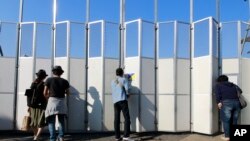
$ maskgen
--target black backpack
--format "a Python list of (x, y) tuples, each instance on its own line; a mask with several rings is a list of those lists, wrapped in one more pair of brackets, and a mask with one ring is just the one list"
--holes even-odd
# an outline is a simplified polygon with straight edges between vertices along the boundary
[(32, 100), (33, 102), (33, 96), (35, 92), (35, 89), (26, 89), (25, 94), (26, 97), (27, 95), (27, 106), (29, 107), (33, 107), (31, 105), (33, 104)]
[(42, 109), (46, 108), (43, 106), (46, 106), (46, 100), (42, 94), (39, 94), (39, 86), (40, 88), (42, 84), (42, 87), (44, 83), (42, 82), (38, 83), (32, 83), (32, 85), (30, 89), (26, 89), (25, 95), (27, 96), (27, 106), (34, 108), (44, 108)]

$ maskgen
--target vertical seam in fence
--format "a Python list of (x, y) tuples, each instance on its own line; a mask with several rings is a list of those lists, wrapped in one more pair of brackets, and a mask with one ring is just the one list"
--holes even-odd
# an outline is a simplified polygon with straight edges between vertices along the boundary
[(102, 58), (101, 56), (102, 62), (102, 83), (101, 81), (102, 85), (102, 103), (103, 107), (102, 105), (101, 124), (101, 131), (105, 130), (104, 129), (104, 121), (105, 115), (104, 117), (105, 109), (105, 69), (106, 71), (105, 66), (105, 56), (104, 52), (105, 54), (104, 48), (105, 50), (105, 29), (106, 31), (105, 25), (105, 21), (102, 21), (102, 25), (100, 26), (102, 26), (101, 31), (102, 29), (101, 34), (101, 54)]
[(23, 19), (23, 7), (24, 1), (22, 0), (20, 0), (19, 11), (19, 17), (17, 27), (18, 28), (17, 33), (16, 51), (16, 55), (15, 66), (16, 67), (15, 70), (15, 76), (14, 93), (14, 105), (13, 103), (14, 107), (13, 116), (14, 117), (13, 124), (13, 129), (16, 130), (17, 116), (17, 100), (18, 96), (17, 98), (18, 92), (18, 81), (19, 73), (18, 75), (19, 69), (19, 62), (20, 50), (20, 46), (21, 30), (21, 23)]
[(34, 82), (35, 79), (36, 65), (36, 58), (37, 54), (36, 56), (37, 44), (36, 45), (37, 37), (37, 24), (35, 21), (33, 24), (33, 43), (32, 48), (33, 46), (32, 50), (33, 54), (32, 52), (33, 62), (33, 69), (32, 76)]
[(154, 88), (154, 105), (155, 103), (154, 107), (155, 105), (154, 109), (155, 107), (154, 111), (155, 109), (154, 117), (155, 131), (158, 131), (158, 117), (157, 115), (158, 111), (157, 107), (158, 109), (157, 102), (158, 104), (157, 100), (157, 96), (158, 76), (157, 78), (158, 70), (157, 64), (158, 58), (157, 59), (158, 53), (158, 46), (157, 42), (158, 38), (158, 22), (157, 24), (158, 18), (158, 0), (155, 0), (154, 3), (154, 33), (155, 31), (154, 36), (154, 77), (155, 81)]
[(194, 49), (194, 24), (191, 20), (190, 25), (190, 131), (193, 132), (193, 112), (192, 114), (193, 110), (193, 98), (192, 100), (193, 96), (193, 65)]
[(173, 68), (174, 72), (173, 70), (174, 76), (173, 74), (174, 80), (174, 131), (177, 131), (177, 52), (178, 42), (177, 44), (178, 40), (177, 38), (178, 34), (177, 36), (178, 32), (177, 34), (178, 29), (177, 28), (177, 21), (174, 21), (174, 57), (173, 66), (174, 66)]
[(158, 90), (159, 86), (159, 63), (158, 65), (159, 57), (159, 39), (160, 41), (159, 36), (160, 38), (159, 31), (160, 33), (159, 23), (156, 23), (156, 29), (157, 27), (156, 36), (157, 36), (156, 39), (156, 65), (155, 63), (156, 69), (156, 77), (155, 75), (157, 83), (157, 84), (155, 88), (156, 90), (156, 106), (155, 104), (156, 108), (156, 114), (155, 112), (156, 118), (156, 131), (160, 130), (159, 129), (159, 88)]
[(139, 90), (140, 88), (138, 100), (139, 101), (138, 104), (139, 105), (138, 112), (139, 128), (139, 132), (143, 131), (142, 130), (141, 121), (142, 123), (141, 116), (141, 101), (142, 89), (141, 85), (142, 87), (142, 52), (141, 54), (142, 50), (142, 21), (140, 18), (138, 21), (138, 45), (139, 49), (138, 47), (139, 54), (138, 52), (139, 66)]
[[(214, 73), (213, 72), (213, 18), (211, 17), (209, 17), (209, 49), (210, 65), (210, 88), (209, 90), (210, 94), (209, 92), (210, 97), (209, 102), (210, 100), (209, 105), (211, 106), (209, 106), (211, 110), (210, 111), (212, 112), (213, 111), (212, 98), (212, 91), (213, 77)], [(210, 130), (211, 134), (213, 131), (213, 121), (212, 116), (213, 118), (212, 114), (214, 113), (211, 113), (210, 120), (209, 122), (210, 124), (210, 129), (211, 131)]]
[[(241, 23), (239, 20), (237, 23), (237, 28), (238, 34), (237, 32), (238, 36), (237, 34), (238, 40), (238, 55), (237, 53), (238, 63), (239, 73), (238, 78), (239, 76), (238, 83), (238, 87), (239, 85), (242, 89), (242, 59), (241, 50), (242, 50), (241, 46), (242, 48), (241, 43), (241, 33), (242, 35), (241, 31), (242, 33), (241, 28)], [(240, 113), (240, 124), (241, 122), (242, 117), (241, 114), (243, 113)]]
[(190, 73), (189, 71), (190, 77), (189, 88), (190, 90), (189, 89), (190, 96), (189, 94), (190, 98), (190, 116), (189, 114), (190, 118), (190, 129), (191, 133), (193, 129), (193, 124), (192, 117), (193, 119), (192, 112), (192, 78), (193, 68), (192, 64), (193, 66), (192, 60), (193, 62), (194, 43), (194, 31), (193, 16), (193, 0), (190, 0), (190, 19), (189, 23), (190, 25), (190, 29), (189, 33), (190, 35), (189, 39), (190, 38), (189, 42), (190, 44), (189, 49), (190, 47), (189, 51), (190, 51), (189, 53), (190, 57), (189, 55), (190, 59), (189, 57), (190, 61)]
[[(57, 0), (53, 0), (53, 25), (52, 27), (53, 31), (53, 35), (52, 39), (53, 37), (52, 44), (52, 51), (51, 56), (52, 54), (51, 63), (51, 69), (52, 69), (54, 65), (54, 61), (56, 54), (55, 56), (56, 52), (55, 50), (56, 46), (56, 26), (57, 22), (56, 24), (57, 9)], [(52, 77), (52, 74), (51, 75)]]
[(85, 36), (86, 35), (85, 39), (86, 37), (86, 45), (85, 49), (86, 47), (85, 66), (85, 122), (84, 120), (85, 126), (85, 130), (87, 133), (88, 129), (88, 69), (89, 65), (88, 67), (89, 51), (89, 47), (90, 43), (89, 38), (90, 34), (89, 29), (90, 31), (90, 26), (88, 22), (87, 22), (85, 26), (86, 30), (85, 32), (86, 32)]
[(240, 84), (238, 84), (241, 88), (242, 80), (242, 70), (241, 65), (242, 67), (241, 62), (242, 64), (241, 48), (241, 33), (242, 35), (241, 30), (241, 23), (239, 20), (237, 23), (237, 28), (238, 34), (237, 32), (238, 36), (237, 34), (238, 40), (238, 45), (237, 50), (238, 48), (238, 52), (237, 56), (239, 57), (237, 57), (239, 61), (238, 68), (239, 66), (239, 79), (238, 83)]
[[(67, 26), (66, 29), (67, 27), (67, 35), (66, 33), (67, 39), (67, 78), (70, 83), (70, 67), (71, 69), (70, 64), (71, 64), (70, 61), (70, 46), (71, 36), (70, 38), (71, 32), (71, 28), (70, 28), (71, 26), (70, 21), (68, 21), (66, 22)], [(69, 96), (65, 97), (67, 98), (67, 107), (69, 110)], [(67, 131), (69, 131), (69, 121), (67, 118)]]
[(89, 36), (90, 34), (89, 29), (89, 25), (90, 9), (90, 0), (86, 0), (86, 12), (85, 29), (85, 103), (84, 120), (84, 129), (87, 133), (88, 129), (88, 66), (89, 50)]

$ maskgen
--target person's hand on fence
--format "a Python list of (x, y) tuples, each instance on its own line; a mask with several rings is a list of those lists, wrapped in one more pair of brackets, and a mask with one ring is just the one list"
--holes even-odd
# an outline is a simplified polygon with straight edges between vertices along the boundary
[(222, 103), (220, 103), (222, 102), (218, 103), (218, 109), (221, 109), (222, 107)]

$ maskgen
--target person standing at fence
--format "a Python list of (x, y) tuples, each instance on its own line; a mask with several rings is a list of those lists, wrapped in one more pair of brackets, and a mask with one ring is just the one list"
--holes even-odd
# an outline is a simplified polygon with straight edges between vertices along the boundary
[(56, 141), (57, 137), (56, 136), (56, 131), (55, 127), (56, 115), (58, 118), (59, 123), (59, 127), (58, 131), (59, 133), (58, 137), (59, 141), (64, 141), (64, 137), (65, 123), (64, 119), (67, 114), (67, 107), (65, 99), (65, 94), (68, 95), (69, 95), (69, 88), (70, 86), (68, 81), (62, 78), (61, 77), (64, 71), (62, 70), (61, 66), (56, 66), (52, 69), (53, 77), (48, 78), (45, 83), (44, 95), (48, 98), (48, 104), (45, 113), (46, 121), (48, 122), (48, 126), (50, 134), (50, 141)]
[[(129, 137), (130, 135), (130, 117), (129, 112), (128, 103), (127, 99), (129, 94), (128, 93), (128, 83), (127, 79), (124, 78), (124, 72), (122, 68), (118, 68), (117, 70), (116, 68), (116, 79), (111, 82), (112, 92), (112, 97), (114, 105), (114, 117), (115, 115), (114, 121), (115, 137), (117, 141), (122, 140), (122, 139), (128, 141), (134, 141)], [(120, 127), (120, 115), (121, 111), (122, 111), (125, 121), (124, 130), (124, 134), (123, 138), (121, 138)]]
[(228, 81), (228, 77), (226, 75), (222, 75), (217, 78), (217, 84), (215, 88), (216, 99), (218, 107), (220, 110), (221, 118), (223, 125), (224, 133), (225, 137), (222, 138), (229, 141), (230, 134), (229, 136), (230, 129), (230, 125), (232, 124), (236, 125), (238, 120), (239, 115), (241, 110), (240, 103), (238, 97), (238, 91), (242, 92), (242, 90), (236, 85)]
[(29, 111), (31, 119), (30, 127), (32, 128), (34, 135), (34, 139), (32, 140), (36, 141), (39, 137), (41, 133), (44, 126), (46, 126), (45, 119), (45, 111), (47, 103), (47, 101), (43, 94), (44, 88), (44, 79), (48, 76), (44, 70), (40, 69), (36, 74), (37, 78), (32, 83), (30, 88), (33, 90), (33, 94), (32, 94), (31, 98), (26, 99), (31, 101), (27, 101), (29, 107)]

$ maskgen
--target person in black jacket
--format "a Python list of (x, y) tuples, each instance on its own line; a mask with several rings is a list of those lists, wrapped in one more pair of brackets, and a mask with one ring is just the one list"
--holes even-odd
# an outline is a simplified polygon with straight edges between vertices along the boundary
[(222, 139), (229, 140), (230, 125), (232, 124), (236, 125), (237, 123), (240, 112), (241, 109), (240, 104), (238, 97), (237, 89), (241, 92), (243, 91), (236, 85), (228, 81), (228, 77), (226, 75), (222, 75), (217, 78), (217, 84), (215, 88), (216, 99), (219, 110), (220, 108), (221, 120), (222, 120), (225, 137)]
[(32, 127), (34, 135), (34, 139), (32, 140), (37, 140), (39, 137), (42, 131), (42, 129), (45, 125), (46, 127), (45, 118), (45, 111), (47, 103), (47, 99), (45, 98), (43, 94), (44, 88), (44, 79), (48, 76), (44, 70), (41, 69), (36, 73), (37, 77), (31, 85), (31, 88), (34, 92), (31, 97), (30, 100), (32, 101), (28, 102), (29, 104), (29, 110), (31, 118), (31, 122), (30, 126)]

